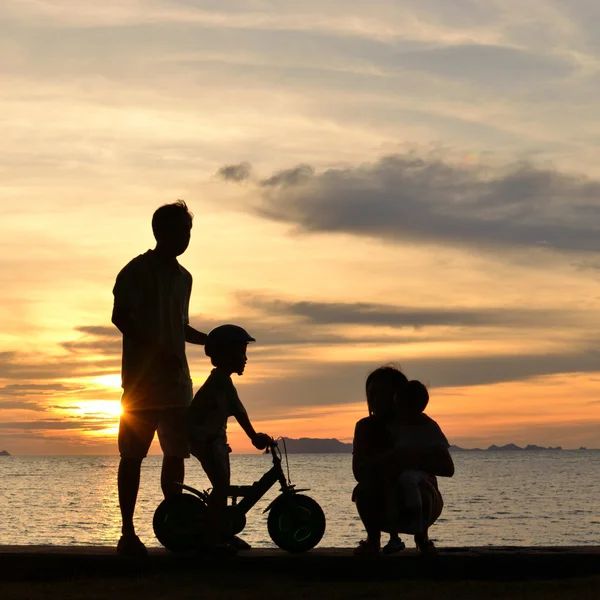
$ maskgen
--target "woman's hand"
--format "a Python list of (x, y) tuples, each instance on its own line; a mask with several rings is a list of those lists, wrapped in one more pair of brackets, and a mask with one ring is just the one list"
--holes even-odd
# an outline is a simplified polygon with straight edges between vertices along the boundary
[(419, 465), (420, 451), (413, 447), (400, 447), (393, 450), (393, 459), (395, 464), (402, 469), (417, 469)]

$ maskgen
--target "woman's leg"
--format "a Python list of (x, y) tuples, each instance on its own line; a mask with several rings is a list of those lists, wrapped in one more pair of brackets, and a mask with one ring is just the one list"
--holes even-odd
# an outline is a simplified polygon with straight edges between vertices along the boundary
[(355, 489), (354, 498), (359, 516), (364, 526), (367, 533), (367, 541), (357, 548), (358, 551), (364, 548), (364, 553), (378, 553), (381, 542), (381, 531), (380, 524), (381, 512), (384, 502), (383, 494), (384, 490), (378, 486), (371, 486), (363, 484), (359, 484)]

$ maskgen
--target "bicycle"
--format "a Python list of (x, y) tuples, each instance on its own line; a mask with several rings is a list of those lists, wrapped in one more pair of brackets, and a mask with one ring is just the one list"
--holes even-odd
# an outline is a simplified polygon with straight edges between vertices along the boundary
[[(279, 548), (292, 553), (301, 553), (314, 548), (323, 537), (326, 527), (326, 520), (323, 510), (315, 500), (301, 493), (309, 489), (296, 489), (291, 481), (285, 440), (282, 439), (286, 460), (287, 478), (282, 467), (282, 455), (276, 440), (271, 441), (265, 453), (271, 453), (273, 465), (261, 478), (250, 485), (230, 485), (227, 498), (232, 502), (227, 506), (224, 519), (224, 533), (227, 538), (232, 538), (243, 530), (246, 524), (246, 514), (278, 481), (281, 486), (281, 494), (268, 505), (263, 514), (268, 512), (267, 527), (271, 539)], [(183, 491), (191, 492), (169, 497), (162, 501), (155, 511), (153, 522), (155, 535), (163, 546), (176, 553), (187, 553), (202, 550), (205, 537), (207, 503), (210, 491), (201, 491), (183, 484), (179, 484)]]

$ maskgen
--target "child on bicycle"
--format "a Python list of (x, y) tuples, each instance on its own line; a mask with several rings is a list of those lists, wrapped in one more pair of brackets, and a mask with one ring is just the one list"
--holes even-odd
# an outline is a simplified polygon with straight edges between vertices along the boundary
[(211, 548), (234, 554), (238, 549), (247, 549), (251, 546), (239, 538), (226, 539), (223, 534), (223, 513), (226, 507), (228, 490), (230, 483), (230, 467), (229, 454), (232, 450), (227, 443), (226, 429), (228, 417), (234, 416), (257, 449), (265, 449), (271, 439), (267, 434), (255, 432), (230, 376), (234, 373), (243, 374), (247, 360), (246, 352), (248, 344), (256, 341), (244, 329), (235, 325), (223, 325), (214, 329), (208, 334), (205, 346), (205, 353), (210, 358), (214, 368), (205, 382), (193, 398), (190, 409), (190, 439), (191, 453), (198, 458), (212, 485), (212, 490), (208, 501), (207, 522), (207, 545)]

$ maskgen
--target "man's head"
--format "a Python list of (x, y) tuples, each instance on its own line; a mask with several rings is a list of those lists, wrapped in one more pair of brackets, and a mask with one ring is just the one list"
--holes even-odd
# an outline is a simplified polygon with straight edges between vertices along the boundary
[(214, 366), (230, 374), (235, 373), (242, 375), (244, 371), (247, 360), (246, 351), (248, 344), (256, 341), (249, 333), (239, 326), (229, 324), (217, 327), (211, 331), (208, 335), (205, 347), (205, 352)]
[(193, 216), (184, 201), (178, 200), (177, 202), (163, 205), (156, 210), (152, 218), (152, 229), (159, 248), (168, 255), (174, 258), (184, 253), (188, 246), (190, 241)]

